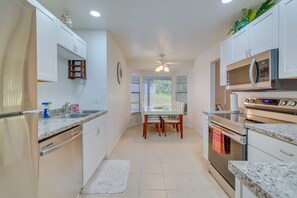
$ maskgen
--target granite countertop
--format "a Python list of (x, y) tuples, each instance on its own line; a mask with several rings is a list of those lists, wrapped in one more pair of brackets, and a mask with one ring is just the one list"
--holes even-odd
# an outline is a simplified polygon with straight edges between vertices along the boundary
[(224, 114), (235, 113), (239, 113), (237, 112), (233, 112), (229, 110), (223, 110), (219, 111), (212, 111), (206, 112), (208, 111), (202, 111), (202, 113), (207, 115), (212, 114)]
[(276, 197), (287, 198), (295, 198), (297, 194), (297, 163), (275, 162), (258, 162), (236, 161), (229, 161), (229, 170), (246, 186), (255, 194), (259, 197), (272, 198)]
[(71, 128), (82, 124), (91, 120), (95, 118), (103, 115), (107, 113), (107, 111), (99, 111), (88, 116), (80, 118), (54, 118), (56, 117), (46, 119), (42, 118), (38, 120), (38, 140), (40, 141), (47, 138), (57, 134), (61, 132)]
[(263, 134), (280, 140), (293, 144), (297, 146), (297, 124), (246, 124), (245, 126), (250, 129), (252, 130)]

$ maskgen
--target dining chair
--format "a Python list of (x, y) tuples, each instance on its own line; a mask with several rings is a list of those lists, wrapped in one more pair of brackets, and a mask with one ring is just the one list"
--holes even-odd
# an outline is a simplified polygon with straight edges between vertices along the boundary
[(152, 117), (148, 116), (147, 124), (146, 126), (145, 123), (144, 107), (142, 103), (141, 106), (141, 111), (143, 126), (143, 135), (144, 139), (146, 139), (147, 133), (147, 125), (149, 125), (149, 124), (153, 124), (157, 126), (156, 127), (159, 133), (159, 136), (161, 136), (161, 121), (159, 117)]
[[(177, 131), (178, 133), (180, 130), (179, 131), (180, 127), (180, 120), (178, 115), (174, 115), (174, 116), (165, 117), (163, 118), (162, 116), (162, 123), (163, 131), (165, 134), (165, 138), (167, 134), (166, 133), (166, 129), (167, 125), (173, 125), (173, 126)], [(185, 104), (184, 102), (180, 102), (176, 101), (176, 108), (182, 111), (183, 113)]]

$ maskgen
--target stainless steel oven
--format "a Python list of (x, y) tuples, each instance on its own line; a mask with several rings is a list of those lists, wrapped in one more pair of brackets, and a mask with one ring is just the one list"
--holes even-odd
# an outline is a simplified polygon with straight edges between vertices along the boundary
[(236, 91), (257, 90), (267, 90), (271, 89), (276, 90), (297, 90), (297, 81), (288, 79), (278, 79), (278, 66), (279, 58), (278, 49), (273, 49), (251, 57), (227, 66), (227, 89)]
[[(233, 174), (228, 170), (228, 161), (231, 160), (247, 160), (247, 150), (246, 137), (245, 135), (241, 135), (235, 132), (221, 126), (213, 122), (209, 122), (209, 161), (210, 163), (213, 167), (227, 182), (234, 190), (235, 188), (235, 178)], [(219, 153), (212, 149), (213, 139), (213, 132), (215, 129), (220, 131), (223, 135), (224, 139), (224, 152), (223, 154), (219, 154)]]

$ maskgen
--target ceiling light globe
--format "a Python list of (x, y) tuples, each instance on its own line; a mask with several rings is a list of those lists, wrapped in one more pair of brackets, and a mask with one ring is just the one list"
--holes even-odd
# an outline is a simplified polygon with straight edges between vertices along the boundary
[(164, 71), (167, 72), (169, 72), (170, 71), (168, 67), (164, 67)]
[(222, 3), (229, 3), (233, 0), (222, 0)]
[(90, 10), (90, 15), (92, 15), (94, 17), (100, 17), (102, 15), (97, 11), (93, 11), (95, 10), (91, 11)]

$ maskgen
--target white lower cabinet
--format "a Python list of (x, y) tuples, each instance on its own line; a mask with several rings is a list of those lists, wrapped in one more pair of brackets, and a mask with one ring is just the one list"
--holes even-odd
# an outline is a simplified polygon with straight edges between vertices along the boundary
[(106, 125), (106, 115), (104, 115), (83, 124), (83, 186), (85, 186), (97, 168), (101, 162), (105, 157), (107, 152), (106, 145), (107, 136)]
[[(288, 143), (268, 136), (262, 134), (248, 129), (248, 161), (253, 162), (276, 162), (280, 161), (289, 162), (297, 162), (297, 146)], [(254, 193), (250, 191), (248, 187), (243, 184), (240, 180), (236, 178), (236, 182), (235, 189), (236, 198), (251, 198), (258, 197)]]
[(208, 115), (204, 115), (203, 122), (203, 155), (206, 160), (208, 160), (208, 141), (209, 143), (208, 138), (209, 140), (208, 135), (209, 130), (208, 123)]

